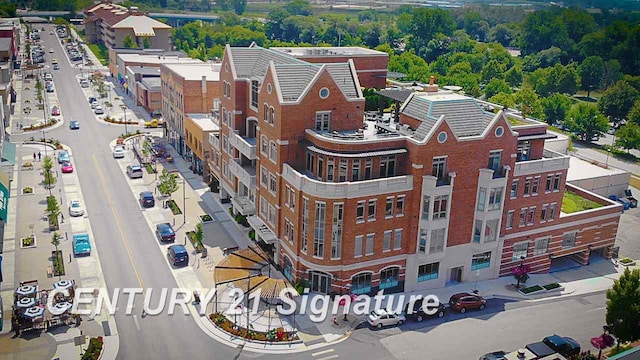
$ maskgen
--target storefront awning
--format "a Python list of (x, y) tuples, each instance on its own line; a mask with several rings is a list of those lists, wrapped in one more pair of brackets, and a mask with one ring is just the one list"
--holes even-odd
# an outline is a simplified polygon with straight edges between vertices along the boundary
[(12, 143), (6, 140), (3, 142), (2, 151), (2, 160), (10, 163), (14, 165), (15, 165), (16, 148), (15, 144)]

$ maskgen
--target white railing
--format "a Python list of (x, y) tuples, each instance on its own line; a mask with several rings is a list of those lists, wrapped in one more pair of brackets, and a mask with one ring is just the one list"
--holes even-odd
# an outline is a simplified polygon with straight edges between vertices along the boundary
[(289, 165), (284, 163), (282, 177), (297, 189), (307, 194), (321, 198), (353, 198), (405, 191), (409, 191), (413, 189), (413, 176), (409, 175), (361, 181), (337, 183), (319, 181), (302, 174), (294, 169)]
[(209, 142), (213, 148), (217, 150), (218, 151), (220, 151), (220, 140), (218, 136), (215, 136), (218, 134), (211, 134), (213, 133), (209, 134)]
[(242, 182), (246, 185), (251, 188), (256, 188), (256, 177), (255, 173), (251, 174), (246, 168), (242, 166), (238, 163), (237, 159), (233, 159), (235, 160), (229, 162), (229, 171), (235, 176)]
[(256, 145), (252, 145), (234, 131), (230, 132), (229, 143), (249, 159), (252, 160), (256, 159)]
[(569, 168), (570, 157), (550, 150), (544, 150), (542, 159), (516, 162), (514, 172), (514, 176), (518, 176), (546, 172), (561, 171)]

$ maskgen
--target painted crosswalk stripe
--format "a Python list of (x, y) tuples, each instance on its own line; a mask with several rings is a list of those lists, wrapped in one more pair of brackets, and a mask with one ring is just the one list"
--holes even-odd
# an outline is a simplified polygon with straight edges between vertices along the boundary
[(326, 349), (328, 350), (319, 351), (321, 352), (312, 353), (313, 358), (314, 357), (329, 353), (333, 352), (335, 350), (333, 349)]
[(317, 360), (328, 360), (337, 358), (340, 356), (334, 354), (334, 355), (327, 356), (327, 357), (320, 358)]

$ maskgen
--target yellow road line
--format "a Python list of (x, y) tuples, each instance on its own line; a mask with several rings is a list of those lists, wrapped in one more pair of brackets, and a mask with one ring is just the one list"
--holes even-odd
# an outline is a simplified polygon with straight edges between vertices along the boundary
[(136, 277), (140, 287), (144, 289), (143, 283), (136, 267), (131, 250), (129, 246), (121, 226), (110, 192), (106, 184), (105, 178), (100, 167), (95, 154), (93, 154), (92, 158), (98, 175), (100, 179), (101, 184), (106, 194), (109, 206), (114, 216), (115, 222), (126, 250), (129, 257)]

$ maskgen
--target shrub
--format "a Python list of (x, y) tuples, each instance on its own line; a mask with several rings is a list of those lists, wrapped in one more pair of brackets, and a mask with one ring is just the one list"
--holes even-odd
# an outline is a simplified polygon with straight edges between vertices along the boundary
[(173, 214), (174, 215), (179, 215), (183, 213), (174, 200), (168, 200), (167, 203)]
[(543, 286), (544, 289), (549, 290), (556, 289), (561, 287), (560, 284), (556, 283), (552, 283)]
[(629, 264), (633, 262), (633, 260), (627, 257), (624, 258), (619, 261), (622, 264)]
[(251, 229), (253, 230), (250, 230), (248, 234), (248, 238), (255, 241), (256, 233), (255, 235), (255, 230)]
[(95, 338), (91, 338), (89, 344), (86, 351), (85, 352), (82, 356), (81, 360), (97, 360), (99, 357), (101, 353), (103, 346), (103, 338), (101, 337), (97, 337)]
[(543, 290), (543, 287), (542, 287), (538, 285), (533, 285), (535, 286), (528, 287), (521, 290), (522, 293), (527, 294), (537, 291)]
[(25, 187), (24, 189), (24, 193), (27, 194), (33, 193), (33, 188), (31, 187)]

